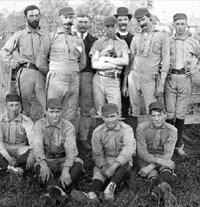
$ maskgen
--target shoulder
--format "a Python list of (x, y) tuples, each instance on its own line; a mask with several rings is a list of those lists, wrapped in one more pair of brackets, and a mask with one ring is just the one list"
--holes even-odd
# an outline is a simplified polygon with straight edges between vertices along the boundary
[(98, 41), (98, 38), (89, 33), (87, 34), (89, 35), (87, 35), (89, 39), (93, 41), (94, 43), (97, 39)]
[(137, 129), (140, 130), (145, 130), (149, 128), (150, 128), (151, 124), (151, 122), (149, 121), (145, 121), (147, 122), (144, 122), (140, 124), (139, 124)]
[(1, 115), (0, 116), (0, 123), (4, 121), (5, 113)]
[(168, 123), (165, 123), (166, 128), (170, 131), (174, 133), (177, 133), (177, 129), (172, 125)]
[(197, 47), (198, 45), (197, 39), (196, 41), (195, 39), (191, 37), (188, 37), (186, 38), (187, 40), (192, 46)]
[(46, 118), (42, 118), (37, 121), (36, 122), (34, 126), (35, 128), (39, 128), (40, 129), (45, 128)]
[(132, 130), (132, 128), (127, 124), (122, 121), (119, 121), (120, 127), (124, 129), (125, 130)]
[(33, 123), (33, 122), (30, 118), (25, 115), (21, 113), (20, 115), (22, 119), (22, 121), (26, 122), (27, 123)]
[(74, 130), (74, 125), (70, 122), (64, 119), (61, 119), (61, 125), (62, 129), (69, 129), (67, 130), (72, 129)]
[(105, 126), (106, 128), (105, 124), (103, 124), (94, 129), (93, 134), (94, 135), (95, 135), (102, 132), (103, 130), (104, 132)]

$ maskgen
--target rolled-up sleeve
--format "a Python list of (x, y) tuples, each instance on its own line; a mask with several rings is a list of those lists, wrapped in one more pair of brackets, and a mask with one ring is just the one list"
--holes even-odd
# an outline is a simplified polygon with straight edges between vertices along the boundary
[(44, 146), (43, 142), (45, 134), (44, 131), (43, 127), (39, 121), (35, 123), (34, 130), (34, 142), (33, 149), (36, 160), (38, 163), (43, 160), (46, 160), (46, 158), (44, 150)]
[(101, 142), (101, 134), (95, 131), (94, 130), (92, 137), (92, 146), (93, 158), (95, 162), (95, 165), (100, 168), (107, 165), (107, 164), (104, 153), (103, 146)]
[(123, 145), (121, 153), (117, 156), (116, 161), (117, 161), (122, 165), (123, 165), (130, 161), (132, 157), (136, 152), (136, 143), (134, 138), (134, 134), (133, 131), (131, 127), (129, 127), (125, 129), (125, 133), (123, 139)]
[(144, 128), (140, 125), (139, 127), (138, 125), (137, 132), (137, 150), (139, 158), (148, 163), (155, 163), (155, 161), (156, 157), (152, 154), (149, 153), (147, 147), (146, 139), (145, 136), (145, 132)]
[(64, 145), (65, 149), (66, 159), (63, 166), (68, 167), (72, 167), (76, 158), (77, 158), (78, 152), (76, 144), (76, 139), (75, 130), (73, 126), (74, 125), (70, 125), (70, 126), (66, 132), (65, 134), (66, 138)]

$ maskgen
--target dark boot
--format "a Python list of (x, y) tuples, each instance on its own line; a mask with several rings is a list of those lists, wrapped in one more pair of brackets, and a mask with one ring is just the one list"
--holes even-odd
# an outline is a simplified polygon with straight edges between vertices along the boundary
[(166, 122), (174, 126), (174, 119), (167, 119)]
[(186, 154), (183, 150), (184, 145), (183, 143), (182, 132), (183, 134), (184, 121), (185, 121), (184, 119), (180, 119), (176, 118), (175, 123), (175, 127), (177, 128), (178, 134), (176, 145), (176, 149), (177, 153), (181, 156), (185, 156)]
[(126, 117), (124, 122), (130, 126), (131, 126), (134, 132), (134, 136), (136, 137), (136, 131), (138, 124), (138, 117), (130, 116), (128, 116)]

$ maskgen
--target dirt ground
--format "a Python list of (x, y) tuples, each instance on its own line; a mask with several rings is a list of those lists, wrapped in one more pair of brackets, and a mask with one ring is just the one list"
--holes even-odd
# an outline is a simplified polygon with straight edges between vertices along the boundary
[[(185, 149), (188, 155), (188, 158), (184, 160), (174, 155), (173, 159), (176, 163), (176, 167), (174, 179), (172, 187), (174, 195), (176, 196), (181, 207), (200, 207), (200, 142), (199, 138), (200, 132), (200, 125), (187, 125), (185, 128), (185, 134), (189, 139), (185, 139)], [(22, 179), (20, 179), (13, 175), (9, 175), (6, 171), (0, 171), (0, 207), (40, 207), (44, 206), (42, 196), (44, 195), (45, 191), (34, 176), (29, 173), (25, 175)], [(135, 158), (134, 166), (131, 174), (126, 176), (123, 181), (118, 187), (115, 196), (115, 201), (114, 206), (119, 207), (157, 207), (156, 203), (152, 201), (148, 195), (148, 185), (145, 180), (138, 176), (138, 168)], [(66, 191), (70, 196), (70, 191), (73, 189), (79, 189), (87, 192), (89, 190), (91, 183), (93, 163), (91, 157), (91, 152), (87, 152), (79, 146), (80, 157), (86, 162), (84, 163), (85, 173), (80, 174), (79, 181), (71, 186), (71, 188)], [(69, 198), (65, 203), (56, 205), (57, 206), (80, 207), (80, 204), (76, 203)], [(100, 199), (103, 203), (103, 196), (100, 194)], [(101, 206), (104, 206), (102, 203)]]

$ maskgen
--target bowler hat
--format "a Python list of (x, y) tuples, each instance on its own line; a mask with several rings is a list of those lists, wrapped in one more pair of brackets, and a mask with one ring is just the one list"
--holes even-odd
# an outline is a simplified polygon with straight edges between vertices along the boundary
[(119, 16), (128, 16), (129, 20), (133, 17), (132, 16), (131, 13), (130, 15), (127, 8), (125, 7), (119, 7), (117, 10), (117, 14), (113, 15), (117, 18)]

